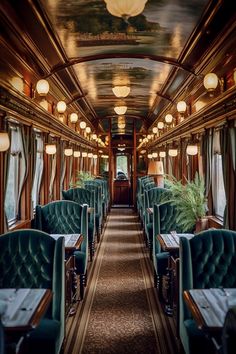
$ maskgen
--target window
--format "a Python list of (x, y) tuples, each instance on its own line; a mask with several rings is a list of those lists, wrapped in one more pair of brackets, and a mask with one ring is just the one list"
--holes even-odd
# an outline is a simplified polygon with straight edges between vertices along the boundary
[(22, 129), (18, 126), (13, 126), (15, 127), (11, 127), (11, 137), (10, 156), (9, 163), (7, 184), (5, 200), (5, 211), (9, 227), (18, 219), (20, 219), (20, 211), (19, 209), (21, 192), (25, 178), (26, 172), (26, 158), (24, 150), (23, 135)]
[(32, 191), (32, 195), (33, 211), (39, 202), (39, 197), (40, 187), (42, 179), (43, 169), (44, 162), (43, 157), (43, 140), (41, 135), (39, 134), (37, 135), (36, 136), (36, 152), (35, 171), (33, 183)]
[(214, 215), (222, 220), (223, 220), (225, 207), (226, 205), (226, 198), (224, 184), (223, 176), (222, 159), (221, 150), (220, 152), (219, 132), (215, 132), (214, 134), (213, 145), (213, 149), (214, 155), (213, 153), (212, 168), (212, 189), (213, 203)]
[(128, 159), (126, 155), (117, 155), (116, 158), (116, 178), (121, 179), (127, 179), (128, 177)]

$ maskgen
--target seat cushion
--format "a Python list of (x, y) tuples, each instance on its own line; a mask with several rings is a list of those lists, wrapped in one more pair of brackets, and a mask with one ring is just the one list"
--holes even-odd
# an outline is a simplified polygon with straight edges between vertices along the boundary
[(29, 353), (40, 354), (54, 354), (59, 353), (61, 343), (59, 342), (60, 338), (60, 332), (61, 326), (59, 321), (48, 319), (43, 319), (37, 328), (31, 332), (27, 340), (27, 348)]
[(86, 253), (81, 251), (75, 251), (74, 254), (75, 258), (76, 272), (78, 274), (85, 274), (86, 272)]
[(188, 334), (189, 342), (190, 353), (192, 354), (207, 353), (211, 354), (215, 353), (214, 348), (212, 342), (208, 339), (207, 338), (202, 330), (198, 329), (196, 322), (192, 319), (188, 319), (184, 321), (184, 324), (186, 328)]
[(160, 252), (162, 253), (157, 253), (156, 256), (157, 271), (158, 275), (162, 275), (166, 274), (168, 265), (168, 262), (169, 252)]

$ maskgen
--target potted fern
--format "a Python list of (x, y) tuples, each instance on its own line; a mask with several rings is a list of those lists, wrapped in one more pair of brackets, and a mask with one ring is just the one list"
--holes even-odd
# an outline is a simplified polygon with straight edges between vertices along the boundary
[(79, 171), (76, 175), (76, 179), (75, 183), (71, 183), (70, 187), (77, 187), (84, 188), (85, 182), (87, 181), (94, 180), (95, 177), (90, 173), (89, 172)]
[(172, 204), (175, 205), (178, 213), (177, 221), (179, 225), (183, 227), (183, 231), (187, 231), (195, 229), (196, 233), (207, 227), (206, 226), (206, 221), (207, 203), (207, 199), (205, 196), (205, 189), (203, 177), (202, 179), (197, 172), (193, 181), (186, 181), (186, 184), (184, 185), (179, 181), (172, 177), (172, 180), (168, 179), (165, 180), (166, 186), (171, 190), (172, 194)]

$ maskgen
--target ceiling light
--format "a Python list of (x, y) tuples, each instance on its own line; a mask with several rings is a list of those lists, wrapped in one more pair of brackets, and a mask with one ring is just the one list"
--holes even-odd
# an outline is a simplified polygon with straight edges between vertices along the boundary
[(205, 88), (208, 90), (206, 91), (211, 91), (215, 90), (218, 84), (218, 78), (216, 74), (214, 73), (209, 73), (205, 75), (203, 83)]
[(180, 113), (184, 113), (186, 111), (187, 107), (186, 102), (184, 101), (179, 101), (177, 104), (177, 111)]
[(58, 113), (63, 114), (66, 110), (67, 106), (65, 102), (63, 101), (59, 101), (57, 104), (57, 108), (56, 106)]
[(3, 152), (8, 150), (10, 146), (10, 141), (9, 136), (7, 132), (0, 132), (0, 152)]
[(154, 135), (155, 134), (158, 132), (158, 128), (157, 127), (153, 127), (152, 132), (153, 130)]
[(93, 158), (96, 159), (98, 158), (98, 155), (97, 154), (93, 154)]
[(92, 134), (92, 139), (95, 140), (97, 139), (97, 134)]
[(36, 85), (36, 89), (37, 93), (41, 96), (46, 96), (49, 91), (49, 84), (47, 80), (43, 79), (42, 79), (38, 81)]
[(80, 155), (80, 151), (74, 151), (73, 154), (74, 157), (80, 157), (81, 153)]
[(80, 127), (81, 129), (85, 129), (86, 127), (86, 122), (82, 121), (80, 123)]
[(160, 151), (159, 154), (159, 156), (163, 158), (166, 157), (166, 152), (164, 151)]
[(153, 152), (152, 155), (153, 158), (157, 158), (158, 157), (158, 153), (157, 152)]
[(91, 133), (91, 128), (89, 126), (85, 128), (86, 133), (89, 133), (87, 134)]
[(87, 155), (87, 152), (82, 152), (82, 157), (87, 157), (88, 153)]
[(87, 156), (90, 158), (94, 157), (93, 156), (93, 155), (90, 151), (90, 154), (89, 152)]
[(46, 145), (45, 149), (47, 154), (52, 155), (54, 155), (56, 152), (56, 145), (54, 144), (46, 144)]
[(168, 124), (172, 123), (173, 117), (171, 114), (167, 114), (165, 117), (165, 122)]
[(121, 17), (127, 20), (129, 17), (133, 17), (138, 15), (143, 12), (147, 0), (104, 0), (106, 4), (107, 9), (112, 15), (117, 17)]
[(177, 156), (178, 153), (177, 149), (169, 149), (168, 153), (169, 155), (169, 156), (173, 157)]
[(148, 159), (152, 159), (152, 154), (149, 154), (147, 155)]
[(188, 145), (186, 151), (186, 153), (189, 155), (193, 155), (191, 156), (196, 155), (197, 155), (198, 151), (198, 149), (197, 145)]
[(125, 114), (127, 110), (127, 106), (118, 106), (114, 107), (114, 109), (115, 113), (121, 115)]
[(151, 139), (151, 135), (149, 133), (147, 136), (148, 141), (149, 140)]
[(78, 120), (78, 114), (76, 113), (71, 113), (70, 116), (70, 122), (72, 123), (76, 123)]
[(159, 130), (160, 129), (163, 129), (164, 127), (164, 123), (162, 122), (158, 122), (157, 126)]
[(123, 97), (127, 97), (129, 95), (130, 91), (130, 87), (126, 86), (116, 86), (112, 88), (112, 90), (115, 96), (119, 98)]
[(66, 148), (64, 151), (65, 156), (72, 156), (73, 154), (73, 149), (71, 148)]

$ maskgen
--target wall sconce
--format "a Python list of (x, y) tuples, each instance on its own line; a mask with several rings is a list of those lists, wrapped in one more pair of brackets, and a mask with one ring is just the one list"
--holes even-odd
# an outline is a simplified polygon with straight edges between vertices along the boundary
[(151, 139), (151, 135), (149, 133), (147, 136), (148, 141), (149, 140)]
[(158, 128), (157, 127), (153, 127), (152, 130), (153, 133), (156, 134), (158, 133)]
[(158, 157), (158, 153), (157, 152), (153, 152), (152, 155), (153, 158), (157, 158)]
[(46, 153), (49, 155), (53, 155), (55, 154), (57, 149), (56, 148), (56, 144), (46, 144), (45, 149)]
[(81, 156), (81, 155), (80, 151), (76, 150), (73, 152), (73, 156), (77, 158)]
[(206, 90), (210, 92), (215, 90), (218, 84), (218, 76), (214, 73), (209, 73), (205, 75), (203, 82), (204, 86), (206, 89)]
[(76, 113), (71, 113), (69, 117), (71, 123), (75, 124), (78, 120), (78, 114)]
[(60, 101), (58, 102), (56, 107), (59, 114), (63, 114), (66, 110), (67, 106), (65, 102), (64, 101)]
[(36, 85), (36, 89), (37, 93), (41, 96), (46, 96), (48, 94), (49, 90), (49, 84), (47, 80), (43, 79), (42, 79), (38, 81)]
[(119, 115), (121, 115), (125, 114), (127, 110), (127, 106), (115, 106), (114, 109), (115, 113)]
[(165, 158), (166, 156), (166, 152), (165, 151), (161, 151), (160, 150), (159, 155), (161, 158)]
[(173, 120), (173, 116), (171, 114), (167, 114), (165, 117), (165, 121), (167, 124), (171, 124)]
[(97, 134), (92, 134), (92, 139), (95, 140), (97, 139)]
[(11, 85), (17, 90), (22, 93), (23, 93), (24, 89), (24, 82), (22, 78), (18, 77), (13, 77), (10, 81)]
[(94, 157), (93, 156), (93, 155), (90, 151), (90, 154), (89, 152), (87, 156), (90, 158)]
[(186, 102), (184, 101), (179, 101), (177, 104), (177, 110), (180, 114), (184, 114), (187, 108)]
[(123, 98), (128, 96), (130, 92), (130, 87), (128, 86), (116, 86), (112, 88), (112, 90), (115, 96), (119, 98), (123, 97)]
[(176, 157), (178, 153), (177, 149), (169, 149), (168, 152), (169, 156), (174, 157)]
[(160, 121), (160, 123), (159, 121), (157, 125), (158, 129), (162, 130), (164, 127), (164, 123)]
[(86, 122), (82, 121), (80, 123), (80, 127), (81, 129), (85, 129), (86, 127)]
[(196, 145), (191, 144), (187, 146), (186, 152), (187, 154), (192, 156), (197, 155), (198, 151), (198, 146)]
[(71, 148), (67, 148), (65, 149), (64, 150), (64, 155), (68, 157), (73, 155), (73, 149)]
[(87, 157), (88, 153), (87, 155), (87, 152), (82, 152), (82, 157)]
[(152, 159), (152, 154), (149, 154), (147, 155), (148, 159)]
[(91, 129), (88, 125), (85, 129), (86, 133), (89, 133), (87, 134), (91, 133)]
[(93, 158), (96, 159), (98, 158), (98, 155), (97, 154), (93, 154)]
[(10, 141), (9, 136), (7, 132), (2, 131), (1, 133), (0, 131), (0, 152), (3, 152), (8, 150), (10, 146)]

